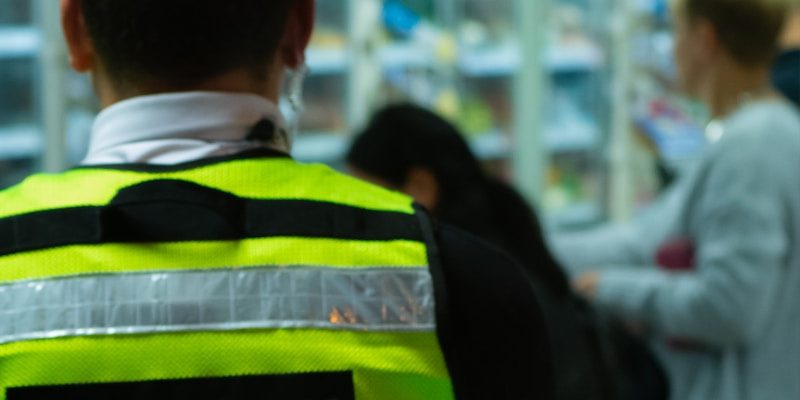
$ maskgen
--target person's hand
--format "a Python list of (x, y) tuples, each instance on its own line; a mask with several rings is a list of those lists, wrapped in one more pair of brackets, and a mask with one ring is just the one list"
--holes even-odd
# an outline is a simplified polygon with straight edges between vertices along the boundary
[(625, 321), (625, 326), (629, 333), (639, 336), (644, 336), (647, 334), (647, 330), (646, 326), (642, 323), (637, 321), (631, 321)]
[(590, 301), (594, 300), (600, 279), (600, 273), (596, 272), (588, 272), (577, 277), (573, 282), (573, 288), (577, 294)]
[[(595, 300), (599, 283), (601, 278), (601, 273), (597, 272), (589, 272), (581, 275), (573, 280), (573, 289), (578, 295), (591, 302)], [(642, 322), (633, 320), (625, 320), (624, 325), (629, 333), (640, 336), (645, 336), (648, 331), (647, 327)]]

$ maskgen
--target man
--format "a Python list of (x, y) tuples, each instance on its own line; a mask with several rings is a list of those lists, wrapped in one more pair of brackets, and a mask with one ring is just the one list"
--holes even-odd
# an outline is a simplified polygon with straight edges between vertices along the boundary
[(800, 108), (800, 1), (796, 1), (792, 13), (788, 16), (781, 42), (782, 51), (773, 67), (773, 81), (776, 87), (788, 98)]
[(62, 21), (73, 69), (90, 73), (104, 109), (93, 129), (89, 154), (81, 167), (58, 175), (33, 177), (0, 195), (0, 399), (239, 399), (256, 398), (307, 399), (550, 398), (552, 387), (548, 348), (534, 294), (520, 267), (473, 238), (446, 227), (437, 227), (407, 198), (337, 174), (326, 167), (300, 165), (289, 158), (285, 125), (277, 107), (283, 71), (301, 68), (314, 21), (314, 0), (274, 1), (252, 0), (62, 0)]
[(635, 223), (616, 229), (559, 240), (559, 252), (578, 276), (576, 286), (586, 297), (618, 314), (652, 338), (670, 377), (673, 398), (681, 400), (721, 399), (730, 400), (800, 398), (800, 382), (795, 374), (800, 366), (800, 298), (796, 289), (800, 283), (800, 180), (800, 113), (770, 86), (770, 71), (787, 8), (781, 0), (679, 0), (675, 2), (676, 58), (682, 91), (706, 104), (713, 118), (706, 132), (711, 142), (697, 165)]

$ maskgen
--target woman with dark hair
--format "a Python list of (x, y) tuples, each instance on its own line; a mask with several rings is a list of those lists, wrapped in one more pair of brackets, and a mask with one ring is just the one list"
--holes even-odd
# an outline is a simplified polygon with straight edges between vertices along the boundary
[(703, 103), (711, 116), (705, 132), (710, 144), (662, 197), (629, 223), (553, 240), (557, 255), (577, 278), (575, 289), (597, 306), (610, 310), (618, 317), (640, 325), (668, 373), (675, 399), (800, 399), (800, 340), (800, 291), (800, 178), (800, 111), (778, 93), (769, 78), (788, 9), (788, 0), (675, 0), (672, 5), (675, 28), (675, 58), (678, 84), (683, 94)]
[(569, 290), (569, 282), (546, 248), (536, 217), (521, 196), (508, 185), (487, 175), (463, 138), (454, 126), (428, 110), (412, 105), (395, 105), (380, 111), (354, 143), (347, 158), (348, 165), (352, 173), (362, 179), (409, 194), (426, 207), (441, 221), (457, 227), (485, 240), (504, 250), (529, 268), (529, 272), (556, 294), (563, 297)]
[[(348, 166), (354, 175), (365, 180), (409, 194), (431, 211), (440, 222), (454, 226), (479, 237), (505, 251), (524, 267), (537, 293), (549, 327), (555, 368), (558, 399), (611, 399), (658, 398), (659, 376), (648, 375), (647, 361), (629, 359), (616, 351), (619, 347), (638, 346), (629, 342), (624, 334), (599, 334), (589, 308), (572, 294), (568, 279), (548, 250), (535, 214), (525, 201), (511, 186), (486, 174), (464, 139), (455, 127), (432, 112), (416, 106), (407, 104), (390, 106), (378, 112), (354, 143), (347, 157)], [(634, 370), (633, 364), (643, 362), (639, 376), (620, 374), (619, 369)], [(645, 389), (649, 385), (655, 389)]]

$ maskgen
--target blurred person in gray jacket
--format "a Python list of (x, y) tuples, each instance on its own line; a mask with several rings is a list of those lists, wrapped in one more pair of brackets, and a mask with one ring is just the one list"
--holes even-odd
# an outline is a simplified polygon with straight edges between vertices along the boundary
[(632, 224), (559, 237), (555, 241), (556, 252), (575, 277), (575, 287), (587, 298), (627, 320), (650, 339), (667, 370), (674, 400), (747, 400), (800, 398), (800, 264), (800, 113), (771, 87), (770, 73), (787, 9), (784, 0), (676, 0), (674, 6), (677, 35), (676, 56), (683, 91), (707, 104), (713, 118), (706, 132), (711, 143), (700, 161), (676, 183), (669, 192)]

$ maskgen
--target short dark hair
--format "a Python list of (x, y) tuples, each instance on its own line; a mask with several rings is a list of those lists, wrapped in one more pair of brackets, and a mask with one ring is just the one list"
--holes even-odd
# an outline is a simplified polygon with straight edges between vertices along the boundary
[(708, 20), (715, 28), (722, 46), (740, 63), (750, 66), (771, 64), (778, 52), (778, 42), (788, 11), (788, 1), (782, 0), (683, 0), (685, 11), (691, 22), (700, 18)]
[(165, 83), (176, 86), (191, 86), (236, 68), (249, 68), (260, 77), (267, 73), (266, 66), (274, 57), (284, 31), (293, 0), (82, 0), (83, 12), (89, 34), (100, 60), (112, 79), (119, 84), (150, 82)]

